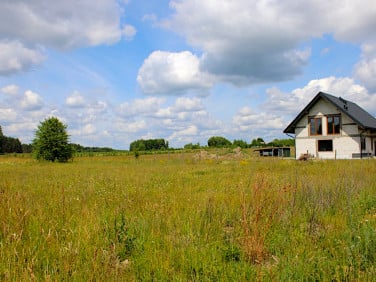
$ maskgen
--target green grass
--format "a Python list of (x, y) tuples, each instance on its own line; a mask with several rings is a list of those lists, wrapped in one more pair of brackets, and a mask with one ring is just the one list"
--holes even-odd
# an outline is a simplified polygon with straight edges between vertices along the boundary
[(225, 159), (220, 158), (206, 159), (196, 158), (194, 153), (176, 154), (142, 155), (137, 159), (133, 156), (79, 157), (67, 164), (37, 162), (25, 156), (0, 156), (0, 281), (50, 280), (55, 281), (132, 281), (136, 280), (177, 281), (355, 281), (373, 280), (376, 275), (376, 160), (324, 161), (301, 162), (266, 158)]

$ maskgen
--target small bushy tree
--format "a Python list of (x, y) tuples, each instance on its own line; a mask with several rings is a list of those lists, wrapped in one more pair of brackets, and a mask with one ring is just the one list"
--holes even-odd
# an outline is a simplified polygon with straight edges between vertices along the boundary
[(228, 148), (232, 145), (230, 141), (223, 137), (219, 136), (213, 136), (208, 139), (208, 145), (209, 147), (222, 148)]
[(36, 131), (32, 146), (35, 157), (39, 160), (44, 159), (42, 160), (65, 162), (72, 158), (73, 152), (72, 147), (69, 143), (69, 137), (66, 130), (67, 126), (61, 122), (55, 117), (50, 117), (41, 122)]
[(247, 148), (248, 146), (247, 142), (243, 140), (234, 140), (233, 143), (233, 147)]
[(256, 138), (258, 139), (253, 139), (250, 145), (252, 147), (260, 147), (265, 146), (265, 141), (261, 138)]

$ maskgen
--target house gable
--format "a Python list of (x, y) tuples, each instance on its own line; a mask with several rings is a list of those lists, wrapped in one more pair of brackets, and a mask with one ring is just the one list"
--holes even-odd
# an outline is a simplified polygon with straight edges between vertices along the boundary
[(363, 109), (356, 104), (352, 102), (346, 100), (340, 97), (339, 98), (329, 94), (323, 92), (319, 92), (311, 101), (297, 116), (286, 128), (283, 133), (295, 134), (296, 127), (300, 127), (299, 123), (303, 117), (307, 115), (310, 111), (320, 100), (324, 100), (333, 105), (337, 111), (347, 116), (361, 128), (371, 130), (376, 130), (376, 119), (371, 115)]

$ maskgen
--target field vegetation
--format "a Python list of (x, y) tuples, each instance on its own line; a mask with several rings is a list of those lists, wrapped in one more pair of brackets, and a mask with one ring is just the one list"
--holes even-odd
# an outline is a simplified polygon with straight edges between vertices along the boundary
[(376, 277), (376, 161), (371, 159), (342, 161), (314, 161), (300, 162), (288, 159), (256, 158), (244, 152), (241, 158), (227, 157), (225, 153), (217, 158), (197, 158), (197, 152), (147, 155), (81, 156), (68, 163), (39, 162), (26, 155), (0, 155), (0, 281), (46, 280), (51, 281), (249, 281), (367, 281)]

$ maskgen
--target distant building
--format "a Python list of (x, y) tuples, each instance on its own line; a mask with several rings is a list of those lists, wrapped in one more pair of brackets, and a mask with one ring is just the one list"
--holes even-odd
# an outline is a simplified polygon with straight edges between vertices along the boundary
[(304, 155), (309, 155), (316, 158), (329, 159), (345, 159), (369, 157), (376, 155), (376, 120), (373, 116), (353, 102), (348, 101), (340, 97), (336, 97), (327, 93), (319, 92), (312, 100), (285, 129), (283, 133), (295, 135), (296, 157), (297, 159)]
[(263, 148), (256, 149), (253, 151), (259, 154), (259, 156), (284, 157), (290, 157), (291, 155), (291, 148), (289, 147), (265, 147)]

